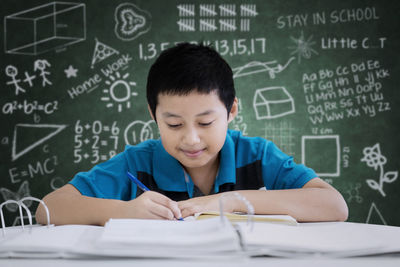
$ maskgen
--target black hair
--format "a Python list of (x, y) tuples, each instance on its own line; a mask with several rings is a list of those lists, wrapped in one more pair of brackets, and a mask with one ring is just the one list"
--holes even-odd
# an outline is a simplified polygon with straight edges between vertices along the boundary
[(187, 95), (194, 91), (206, 94), (216, 91), (219, 98), (226, 108), (229, 114), (232, 107), (235, 96), (235, 91), (232, 70), (225, 60), (211, 47), (202, 44), (180, 43), (175, 46), (163, 51), (150, 68), (147, 80), (147, 100), (151, 111), (155, 119), (156, 109), (158, 102), (158, 94), (181, 95)]

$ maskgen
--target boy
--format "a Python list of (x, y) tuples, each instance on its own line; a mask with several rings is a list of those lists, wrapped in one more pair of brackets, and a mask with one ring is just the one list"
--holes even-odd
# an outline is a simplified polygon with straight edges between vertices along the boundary
[[(218, 210), (218, 199), (225, 192), (235, 190), (246, 198), (254, 207), (256, 214), (288, 214), (300, 221), (345, 221), (348, 213), (347, 205), (338, 191), (317, 177), (314, 171), (302, 165), (295, 164), (290, 157), (281, 152), (273, 143), (262, 138), (244, 137), (239, 132), (228, 130), (228, 125), (238, 113), (238, 102), (235, 97), (232, 70), (216, 51), (207, 46), (182, 43), (163, 52), (150, 69), (147, 82), (147, 100), (150, 114), (157, 124), (160, 132), (161, 140), (148, 140), (136, 146), (127, 146), (125, 150), (108, 161), (98, 165), (88, 172), (79, 173), (66, 185), (44, 197), (44, 201), (50, 210), (52, 224), (90, 224), (103, 225), (111, 218), (130, 218), (173, 219), (190, 216), (197, 212)], [(232, 200), (224, 206), (226, 212), (246, 212), (246, 208), (240, 201)], [(128, 170), (152, 191), (142, 192), (126, 175)], [(35, 216), (39, 223), (47, 223), (43, 207), (39, 206)], [(265, 186), (267, 190), (257, 190)]]

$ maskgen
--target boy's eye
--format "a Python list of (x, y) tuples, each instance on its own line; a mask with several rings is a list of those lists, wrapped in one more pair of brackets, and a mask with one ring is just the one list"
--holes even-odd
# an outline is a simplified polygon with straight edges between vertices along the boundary
[(205, 123), (199, 123), (200, 126), (208, 126), (212, 124), (213, 122), (212, 120), (211, 122)]
[(182, 125), (180, 124), (168, 124), (167, 123), (168, 127), (173, 128), (177, 128)]

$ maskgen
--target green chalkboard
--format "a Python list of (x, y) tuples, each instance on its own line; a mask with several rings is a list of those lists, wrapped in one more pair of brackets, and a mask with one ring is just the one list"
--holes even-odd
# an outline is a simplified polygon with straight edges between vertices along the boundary
[[(393, 212), (400, 202), (400, 145), (399, 108), (400, 60), (398, 53), (400, 42), (400, 1), (332, 1), (326, 0), (288, 1), (266, 0), (204, 1), (185, 0), (163, 1), (94, 0), (66, 2), (44, 1), (2, 0), (1, 25), (0, 87), (1, 129), (0, 203), (9, 199), (18, 200), (25, 196), (42, 197), (49, 192), (64, 185), (79, 171), (84, 171), (122, 151), (126, 144), (136, 144), (147, 139), (159, 137), (157, 128), (147, 112), (145, 92), (147, 71), (162, 50), (182, 41), (209, 43), (220, 52), (233, 69), (236, 90), (240, 103), (239, 115), (229, 126), (249, 136), (262, 136), (275, 142), (283, 151), (316, 170), (319, 176), (339, 190), (345, 198), (350, 210), (349, 221), (396, 225), (400, 225), (400, 213)], [(5, 205), (4, 210), (8, 225), (20, 223), (16, 206)], [(34, 210), (36, 204), (29, 202), (27, 206)]]

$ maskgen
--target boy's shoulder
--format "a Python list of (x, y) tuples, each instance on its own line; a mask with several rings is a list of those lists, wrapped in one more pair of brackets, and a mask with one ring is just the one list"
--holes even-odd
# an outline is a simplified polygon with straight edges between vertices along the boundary
[(235, 146), (241, 145), (248, 146), (257, 146), (263, 145), (272, 141), (269, 141), (261, 137), (254, 137), (244, 136), (241, 131), (231, 130), (229, 129), (227, 134), (232, 140), (235, 144)]
[(245, 136), (239, 131), (232, 130), (228, 130), (228, 137), (232, 140), (237, 161), (242, 161), (242, 159), (247, 159), (244, 161), (250, 161), (259, 160), (262, 156), (264, 152), (266, 147), (273, 143), (272, 142), (261, 137), (253, 137)]
[(161, 145), (161, 140), (159, 139), (149, 139), (135, 145), (126, 145), (125, 148), (125, 152), (130, 153), (138, 153), (142, 152), (147, 153), (151, 153), (159, 149), (160, 143)]

